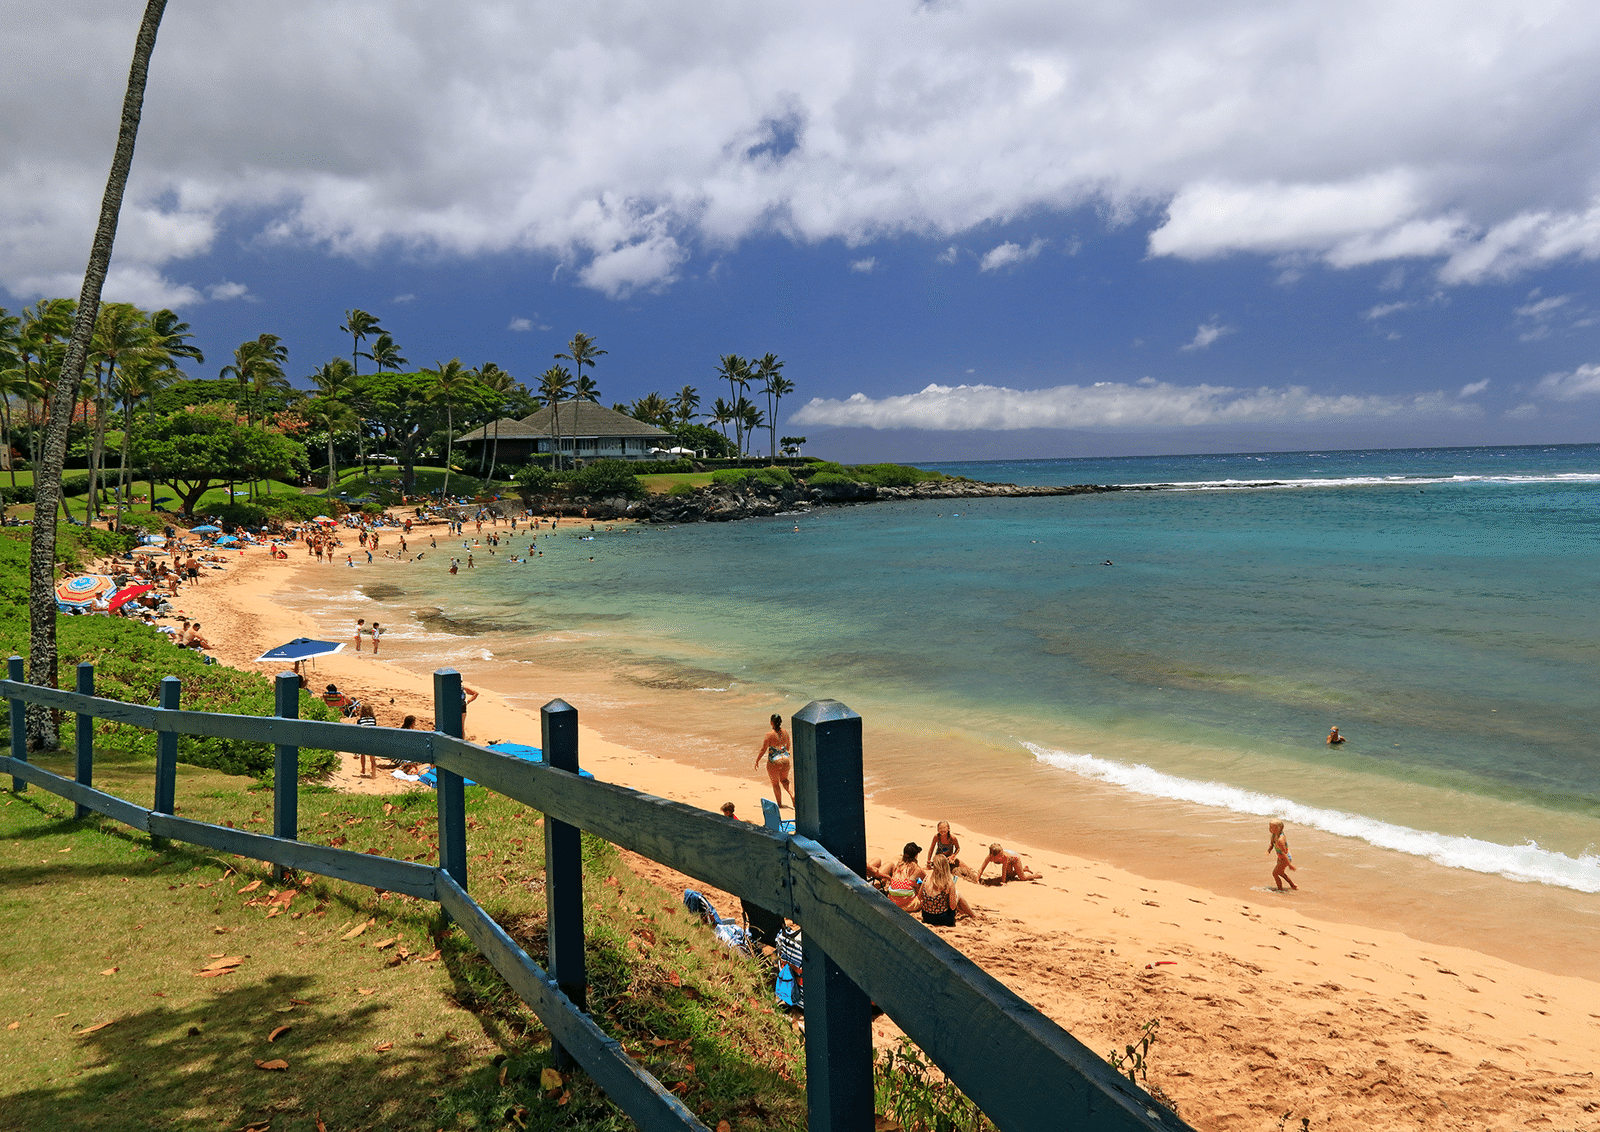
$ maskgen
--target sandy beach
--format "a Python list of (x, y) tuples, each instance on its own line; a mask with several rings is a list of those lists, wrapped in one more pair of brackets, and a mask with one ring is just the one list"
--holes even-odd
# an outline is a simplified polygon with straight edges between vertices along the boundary
[[(1185, 1119), (1202, 1129), (1316, 1129), (1600, 1129), (1600, 1100), (1593, 1069), (1600, 1061), (1600, 988), (1588, 953), (1580, 965), (1566, 963), (1581, 936), (1569, 925), (1552, 955), (1530, 886), (1527, 926), (1515, 941), (1474, 935), (1470, 901), (1453, 916), (1429, 915), (1426, 941), (1403, 932), (1406, 893), (1365, 900), (1353, 889), (1342, 906), (1372, 905), (1380, 911), (1335, 920), (1306, 913), (1289, 897), (1259, 890), (1271, 872), (1263, 823), (1258, 861), (1199, 888), (1196, 863), (1140, 858), (1135, 870), (1121, 851), (1097, 860), (1019, 843), (1003, 828), (978, 828), (952, 820), (967, 861), (977, 864), (988, 841), (1001, 840), (1044, 874), (1042, 882), (962, 888), (982, 919), (942, 931), (947, 939), (1098, 1052), (1123, 1046), (1154, 1018), (1161, 1022), (1149, 1076), (1177, 1101)], [(218, 659), (248, 670), (262, 650), (301, 635), (350, 641), (353, 624), (322, 623), (284, 599), (348, 568), (316, 565), (300, 550), (280, 561), (253, 547), (181, 594), (181, 608), (200, 621)], [(652, 754), (648, 723), (594, 727), (581, 730), (581, 762), (599, 778), (711, 809), (731, 799), (744, 817), (759, 818), (765, 774), (734, 777)], [(386, 642), (381, 658), (347, 649), (317, 661), (312, 686), (333, 682), (376, 706), (381, 724), (396, 726), (407, 712), (431, 722), (431, 687), (426, 672), (408, 667), (403, 643)], [(586, 678), (555, 671), (523, 673), (520, 681), (549, 691), (538, 701), (504, 691), (465, 667), (466, 682), (481, 691), (466, 720), (470, 739), (538, 741), (537, 703), (560, 695), (584, 712)], [(907, 839), (926, 847), (933, 825), (926, 817), (868, 799), (867, 824), (870, 853), (892, 859)], [(349, 755), (333, 785), (356, 792), (414, 788), (391, 779), (361, 779)], [(657, 866), (636, 861), (636, 867), (676, 889), (685, 882)], [(892, 1020), (877, 1023), (879, 1041), (894, 1037)], [(932, 791), (921, 808), (935, 813), (943, 800)]]

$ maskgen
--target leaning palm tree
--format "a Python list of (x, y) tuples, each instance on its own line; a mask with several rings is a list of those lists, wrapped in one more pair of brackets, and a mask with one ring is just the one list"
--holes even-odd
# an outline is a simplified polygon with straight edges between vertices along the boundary
[(735, 408), (725, 400), (719, 397), (714, 401), (710, 415), (713, 424), (721, 428), (726, 439), (728, 437), (728, 431), (727, 426), (735, 420)]
[[(357, 416), (349, 404), (335, 396), (321, 393), (312, 399), (303, 410), (306, 419), (327, 433), (328, 466), (329, 470), (328, 491), (331, 498), (338, 483), (338, 470), (335, 451), (335, 434), (355, 428), (358, 423)], [(341, 357), (338, 362), (347, 365)]]
[(119, 369), (136, 359), (159, 364), (171, 360), (165, 348), (155, 337), (146, 313), (128, 303), (107, 303), (102, 306), (91, 346), (96, 360), (93, 396), (96, 412), (89, 466), (89, 489), (87, 515), (90, 520), (99, 516), (100, 483), (104, 476), (103, 465), (106, 429)]
[(373, 361), (378, 372), (382, 373), (385, 369), (397, 371), (409, 362), (400, 353), (399, 348), (388, 333), (379, 333), (370, 354), (364, 352), (359, 355)]
[(557, 365), (549, 368), (539, 378), (538, 393), (552, 409), (552, 424), (554, 440), (554, 446), (552, 454), (552, 469), (559, 469), (561, 458), (561, 437), (559, 411), (561, 400), (571, 393), (574, 383), (571, 373), (562, 366)]
[[(116, 145), (70, 339), (64, 354), (60, 376), (51, 394), (46, 436), (36, 475), (36, 508), (30, 548), (29, 589), (30, 639), (29, 680), (55, 688), (58, 676), (55, 588), (57, 512), (61, 499), (61, 475), (72, 408), (85, 367), (106, 275), (112, 255), (116, 231), (136, 141), (150, 61), (166, 0), (148, 0), (135, 44)], [(27, 715), (31, 746), (55, 746), (57, 730), (50, 708), (30, 704)]]
[[(764, 416), (759, 407), (745, 397), (740, 397), (734, 407), (736, 425), (740, 427), (742, 436), (747, 443), (764, 424)], [(741, 448), (740, 457), (749, 454)]]
[(352, 371), (358, 372), (357, 360), (361, 355), (358, 348), (367, 335), (383, 333), (377, 317), (367, 312), (357, 309), (352, 309), (345, 312), (346, 320), (338, 329), (342, 332), (351, 334), (353, 339), (352, 362)]
[(453, 401), (458, 394), (475, 380), (474, 372), (464, 367), (458, 356), (447, 363), (436, 362), (434, 369), (423, 371), (435, 378), (436, 384), (432, 392), (432, 398), (443, 402), (447, 415), (447, 450), (444, 480), (442, 494), (447, 497), (453, 450)]

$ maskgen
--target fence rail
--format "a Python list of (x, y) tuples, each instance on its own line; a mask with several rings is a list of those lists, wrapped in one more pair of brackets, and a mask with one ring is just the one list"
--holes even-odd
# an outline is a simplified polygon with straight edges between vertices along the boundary
[[(578, 777), (577, 711), (559, 699), (541, 709), (544, 765), (500, 754), (461, 739), (461, 678), (453, 669), (436, 671), (434, 733), (298, 720), (298, 677), (279, 674), (275, 717), (251, 717), (181, 710), (179, 681), (163, 679), (158, 708), (94, 697), (92, 666), (79, 665), (75, 692), (26, 684), (21, 657), (11, 657), (0, 694), (10, 702), (11, 754), (0, 760), (16, 791), (34, 785), (74, 801), (79, 818), (96, 811), (163, 840), (183, 841), (269, 863), (275, 870), (296, 869), (438, 902), (552, 1033), (558, 1064), (578, 1064), (646, 1132), (706, 1128), (586, 1013), (580, 831), (587, 831), (799, 923), (804, 931), (808, 1124), (812, 1132), (864, 1132), (874, 1127), (870, 1008), (880, 1006), (1004, 1132), (1178, 1130), (1189, 1127), (1058, 1026), (863, 881), (865, 856), (860, 717), (835, 701), (813, 701), (793, 717), (798, 833), (788, 836), (614, 784)], [(438, 767), (439, 865), (433, 866), (304, 842), (297, 837), (298, 749), (303, 746), (430, 763)], [(544, 813), (550, 971), (539, 968), (468, 893), (464, 778)], [(275, 744), (274, 832), (269, 836), (175, 816), (176, 753), (179, 735), (219, 736)], [(148, 809), (93, 788), (93, 720), (111, 719), (158, 733), (153, 804)], [(29, 702), (76, 714), (74, 778), (58, 775), (28, 762), (22, 718)]]

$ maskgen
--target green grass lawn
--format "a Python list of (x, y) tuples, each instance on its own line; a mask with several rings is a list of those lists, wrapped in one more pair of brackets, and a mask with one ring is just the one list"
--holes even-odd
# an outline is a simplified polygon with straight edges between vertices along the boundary
[(708, 486), (712, 481), (713, 472), (672, 473), (649, 475), (638, 475), (638, 480), (644, 486), (646, 491), (652, 494), (666, 494), (673, 487), (679, 484), (687, 484), (693, 487)]
[[(157, 850), (146, 836), (107, 819), (72, 820), (72, 804), (33, 786), (25, 794), (0, 793), (0, 828), (6, 872), (0, 898), (0, 1130), (238, 1128), (269, 1121), (274, 1132), (367, 1129), (632, 1128), (581, 1073), (546, 1092), (539, 1077), (550, 1064), (548, 1034), (460, 932), (444, 927), (433, 904), (306, 874), (277, 885), (261, 864), (180, 844)], [(607, 843), (585, 838), (591, 1012), (713, 1128), (724, 1118), (734, 1130), (803, 1127), (803, 1059), (796, 1030), (770, 998), (770, 979), (756, 963), (720, 947), (672, 894), (635, 878)], [(482, 904), (541, 963), (545, 961), (541, 816), (476, 786), (468, 791), (471, 888)], [(425, 861), (436, 860), (436, 809), (431, 791), (387, 799), (301, 788), (302, 838)], [(180, 765), (177, 804), (183, 816), (270, 831), (272, 796), (249, 780)], [(148, 805), (153, 777), (150, 759), (98, 754), (96, 786)], [(70, 758), (51, 755), (40, 764), (70, 775)], [(221, 962), (226, 975), (201, 975)]]

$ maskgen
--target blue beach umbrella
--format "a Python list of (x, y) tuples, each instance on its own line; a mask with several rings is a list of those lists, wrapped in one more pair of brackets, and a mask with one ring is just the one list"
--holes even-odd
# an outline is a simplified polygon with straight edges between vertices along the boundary
[(189, 533), (196, 534), (215, 533), (220, 531), (220, 527), (213, 525), (207, 524), (191, 528)]
[(304, 638), (299, 638), (284, 644), (274, 647), (256, 658), (257, 662), (280, 661), (298, 661), (335, 653), (343, 649), (344, 642), (330, 642)]

